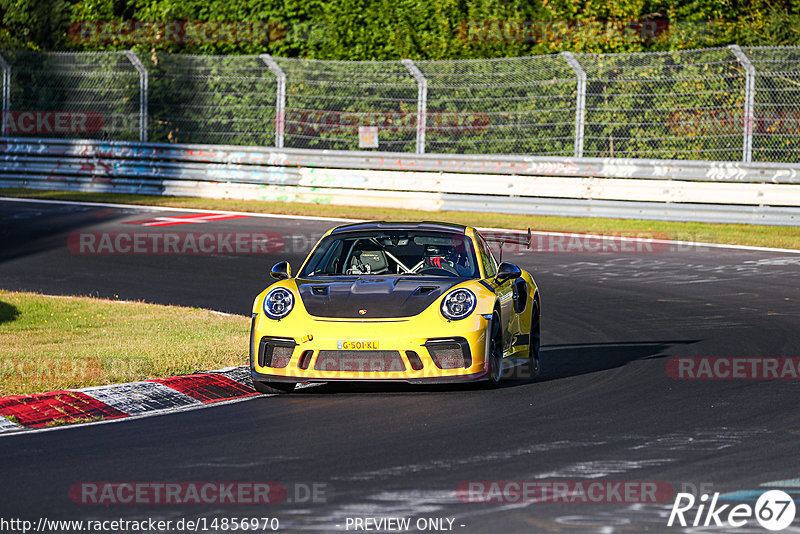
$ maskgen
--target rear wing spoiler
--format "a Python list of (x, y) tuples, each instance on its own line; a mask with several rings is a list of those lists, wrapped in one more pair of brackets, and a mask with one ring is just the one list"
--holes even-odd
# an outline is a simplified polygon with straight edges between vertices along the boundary
[(481, 234), (486, 242), (490, 242), (501, 243), (501, 245), (508, 243), (525, 245), (529, 247), (532, 239), (531, 229), (528, 227), (527, 234), (511, 233), (497, 233), (485, 235)]
[(485, 235), (481, 234), (487, 243), (500, 243), (499, 255), (500, 255), (499, 261), (502, 262), (503, 248), (505, 244), (514, 244), (523, 245), (528, 248), (530, 248), (532, 237), (531, 229), (528, 227), (527, 234), (513, 233), (496, 233)]

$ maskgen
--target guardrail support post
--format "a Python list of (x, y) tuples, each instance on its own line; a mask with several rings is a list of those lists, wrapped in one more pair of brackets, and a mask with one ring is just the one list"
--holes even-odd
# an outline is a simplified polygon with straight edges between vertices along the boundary
[(286, 94), (286, 74), (282, 69), (269, 54), (260, 54), (259, 57), (273, 73), (276, 77), (277, 81), (276, 102), (275, 142), (275, 148), (284, 148), (285, 118)]
[(2, 71), (2, 102), (0, 105), (0, 129), (0, 136), (5, 136), (6, 134), (5, 128), (6, 124), (6, 113), (10, 111), (10, 96), (11, 74), (10, 66), (0, 54), (0, 68)]
[(136, 55), (134, 51), (129, 50), (124, 53), (139, 74), (139, 142), (146, 142), (148, 134), (148, 71)]
[(745, 81), (744, 127), (743, 154), (742, 161), (748, 163), (752, 161), (752, 143), (754, 124), (754, 107), (755, 77), (756, 73), (755, 68), (747, 56), (738, 45), (728, 45), (730, 49), (744, 69), (746, 74)]
[(417, 82), (418, 87), (417, 110), (416, 154), (425, 154), (427, 107), (427, 81), (423, 74), (411, 59), (403, 59), (402, 63)]
[(579, 158), (583, 156), (585, 117), (585, 106), (587, 77), (585, 71), (575, 57), (573, 53), (565, 51), (560, 53), (575, 73), (577, 80), (577, 86), (575, 128), (574, 157)]

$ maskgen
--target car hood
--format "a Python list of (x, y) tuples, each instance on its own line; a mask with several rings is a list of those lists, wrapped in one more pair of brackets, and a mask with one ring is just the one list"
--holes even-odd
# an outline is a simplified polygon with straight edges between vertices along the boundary
[(304, 306), (310, 315), (329, 318), (356, 318), (363, 319), (411, 317), (420, 313), (450, 288), (466, 279), (460, 278), (404, 277), (400, 276), (394, 277), (369, 276), (362, 277), (332, 280), (328, 279), (295, 279)]

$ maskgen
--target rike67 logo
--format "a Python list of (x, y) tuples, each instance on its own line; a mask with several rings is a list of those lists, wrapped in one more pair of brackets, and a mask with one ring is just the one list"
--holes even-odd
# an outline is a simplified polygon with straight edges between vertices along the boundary
[(749, 504), (725, 505), (718, 505), (719, 493), (714, 493), (710, 503), (708, 494), (701, 495), (698, 503), (694, 495), (687, 493), (678, 493), (672, 508), (668, 521), (667, 526), (679, 525), (683, 527), (691, 526), (696, 527), (732, 527), (737, 528), (752, 525), (756, 522), (762, 527), (770, 531), (780, 531), (786, 529), (795, 519), (796, 507), (792, 497), (785, 492), (778, 490), (771, 490), (761, 494), (753, 507)]

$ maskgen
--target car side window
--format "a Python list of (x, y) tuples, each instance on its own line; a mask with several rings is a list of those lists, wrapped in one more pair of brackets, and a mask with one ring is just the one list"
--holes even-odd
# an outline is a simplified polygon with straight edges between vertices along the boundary
[(487, 245), (481, 236), (478, 236), (477, 242), (478, 242), (479, 253), (483, 264), (486, 278), (493, 278), (497, 272), (497, 264)]

